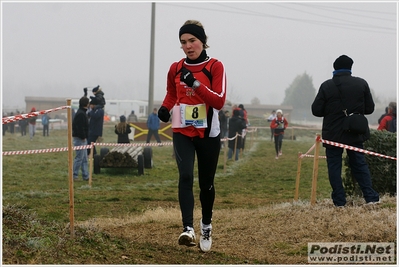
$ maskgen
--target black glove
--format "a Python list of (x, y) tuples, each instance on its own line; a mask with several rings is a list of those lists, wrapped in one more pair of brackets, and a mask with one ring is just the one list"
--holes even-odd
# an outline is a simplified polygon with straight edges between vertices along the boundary
[(190, 87), (192, 87), (195, 80), (196, 80), (193, 75), (188, 69), (184, 68), (182, 68), (180, 79), (180, 81), (184, 82), (184, 83)]
[(167, 108), (163, 106), (161, 106), (158, 111), (158, 116), (160, 120), (166, 123), (168, 122), (170, 118), (170, 114)]
[(84, 94), (84, 96), (87, 96), (87, 88), (83, 88)]

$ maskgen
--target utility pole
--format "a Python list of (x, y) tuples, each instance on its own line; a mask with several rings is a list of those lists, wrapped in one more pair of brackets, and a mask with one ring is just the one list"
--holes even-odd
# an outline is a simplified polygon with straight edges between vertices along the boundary
[(150, 55), (150, 59), (149, 80), (149, 89), (148, 102), (148, 106), (147, 115), (151, 114), (153, 109), (154, 95), (154, 52), (155, 32), (155, 4), (153, 1), (152, 5), (151, 24), (151, 34)]

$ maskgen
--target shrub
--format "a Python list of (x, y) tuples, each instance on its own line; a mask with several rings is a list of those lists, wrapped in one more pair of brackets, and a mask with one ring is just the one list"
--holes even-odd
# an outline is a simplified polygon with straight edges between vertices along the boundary
[[(397, 169), (396, 167), (397, 161), (378, 156), (367, 154), (365, 154), (366, 161), (368, 165), (372, 179), (373, 188), (381, 195), (386, 194), (392, 196), (396, 195), (396, 187)], [(364, 145), (364, 150), (375, 152), (384, 155), (394, 157), (396, 158), (397, 138), (397, 134), (385, 131), (371, 130), (370, 139), (365, 142)], [(346, 167), (343, 179), (345, 190), (348, 195), (356, 195), (361, 196), (362, 194), (360, 188), (352, 176), (350, 167), (349, 166), (349, 159), (347, 155), (344, 160), (344, 164)]]

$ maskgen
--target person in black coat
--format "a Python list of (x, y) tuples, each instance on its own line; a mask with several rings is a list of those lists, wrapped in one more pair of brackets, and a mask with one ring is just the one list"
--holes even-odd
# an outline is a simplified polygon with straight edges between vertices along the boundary
[[(99, 102), (97, 98), (91, 98), (91, 102), (90, 100), (88, 115), (89, 119), (89, 129), (88, 144), (95, 143), (96, 143), (98, 139), (102, 137), (103, 133), (104, 115), (104, 109), (100, 107)], [(97, 147), (93, 146), (93, 156), (97, 154), (96, 148)], [(89, 156), (90, 152), (90, 149), (87, 150)]]
[[(240, 110), (238, 109), (234, 109), (233, 112), (233, 116), (229, 119), (228, 142), (229, 151), (228, 152), (228, 159), (232, 159), (233, 153), (235, 148), (236, 150), (235, 160), (238, 160), (239, 152), (242, 147), (242, 132), (246, 127), (246, 121), (240, 115)], [(237, 133), (239, 135), (235, 138), (231, 140), (229, 139), (236, 136)]]
[[(73, 146), (86, 146), (89, 132), (89, 123), (88, 118), (86, 113), (89, 103), (89, 99), (84, 96), (79, 100), (79, 108), (74, 117), (72, 124), (72, 128)], [(76, 149), (76, 154), (73, 165), (73, 175), (74, 181), (78, 179), (79, 171), (81, 168), (82, 174), (82, 178), (87, 181), (89, 178), (88, 163), (88, 159), (86, 149)]]
[(121, 117), (120, 115), (120, 122), (116, 125), (115, 126), (115, 132), (118, 136), (117, 141), (117, 143), (130, 143), (129, 136), (128, 136), (131, 132), (131, 130), (130, 125), (126, 123), (126, 118), (123, 114)]
[[(352, 76), (352, 70), (353, 60), (344, 54), (336, 59), (333, 65), (334, 69), (333, 78), (322, 83), (311, 107), (313, 115), (317, 117), (323, 117), (322, 132), (322, 139), (343, 144), (363, 149), (363, 142), (367, 140), (370, 136), (369, 128), (365, 134), (357, 134), (343, 130), (343, 123), (346, 116), (343, 111), (342, 97), (346, 106), (348, 114), (357, 112), (363, 114), (373, 114), (375, 105), (368, 84), (364, 79)], [(335, 206), (345, 206), (346, 202), (346, 197), (341, 177), (343, 148), (330, 145), (323, 143), (326, 153), (329, 179), (332, 189), (332, 199)], [(370, 172), (363, 153), (347, 149), (347, 153), (352, 174), (358, 183), (363, 193), (366, 203), (379, 203), (379, 194), (372, 187)], [(340, 89), (335, 85), (339, 85)]]

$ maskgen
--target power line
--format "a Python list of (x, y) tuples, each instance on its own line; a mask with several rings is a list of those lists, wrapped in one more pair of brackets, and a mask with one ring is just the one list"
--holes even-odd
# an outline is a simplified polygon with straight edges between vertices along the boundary
[[(339, 22), (331, 22), (319, 20), (306, 19), (275, 15), (257, 11), (250, 10), (229, 5), (218, 3), (210, 3), (224, 8), (234, 9), (232, 10), (211, 8), (207, 7), (203, 7), (183, 5), (167, 3), (167, 4), (161, 2), (158, 4), (181, 7), (186, 8), (206, 10), (215, 12), (230, 13), (234, 14), (243, 15), (257, 16), (271, 18), (281, 19), (291, 21), (306, 23), (314, 25), (319, 25), (337, 28), (369, 32), (395, 34), (396, 32), (396, 28), (392, 28), (361, 23), (357, 23), (346, 21), (350, 23), (342, 23), (343, 20), (339, 20)], [(305, 14), (310, 12), (298, 11)], [(338, 20), (335, 16), (333, 19)]]
[[(386, 19), (379, 17), (378, 18), (374, 17), (356, 14), (350, 12), (346, 12), (344, 11), (348, 9), (342, 10), (338, 11), (332, 11), (341, 15), (344, 14), (348, 14), (354, 16), (366, 18), (371, 19), (377, 19), (391, 22), (395, 21), (391, 19)], [(344, 21), (352, 24), (349, 26), (353, 26), (358, 25), (361, 27), (363, 26), (365, 27), (369, 27), (381, 29), (392, 30), (396, 30), (392, 28), (390, 28), (377, 26), (373, 24), (357, 23), (353, 24), (353, 22), (349, 20), (344, 19), (340, 19), (340, 21)], [(317, 14), (310, 12), (298, 9), (292, 8), (285, 6), (280, 5), (282, 4), (275, 4), (273, 5), (277, 6), (290, 9), (304, 13), (309, 14), (316, 16), (325, 18), (329, 18), (335, 20), (338, 18), (324, 15)], [(305, 6), (318, 9), (322, 9), (326, 10), (326, 8), (320, 7), (313, 5), (293, 4), (296, 5)]]

